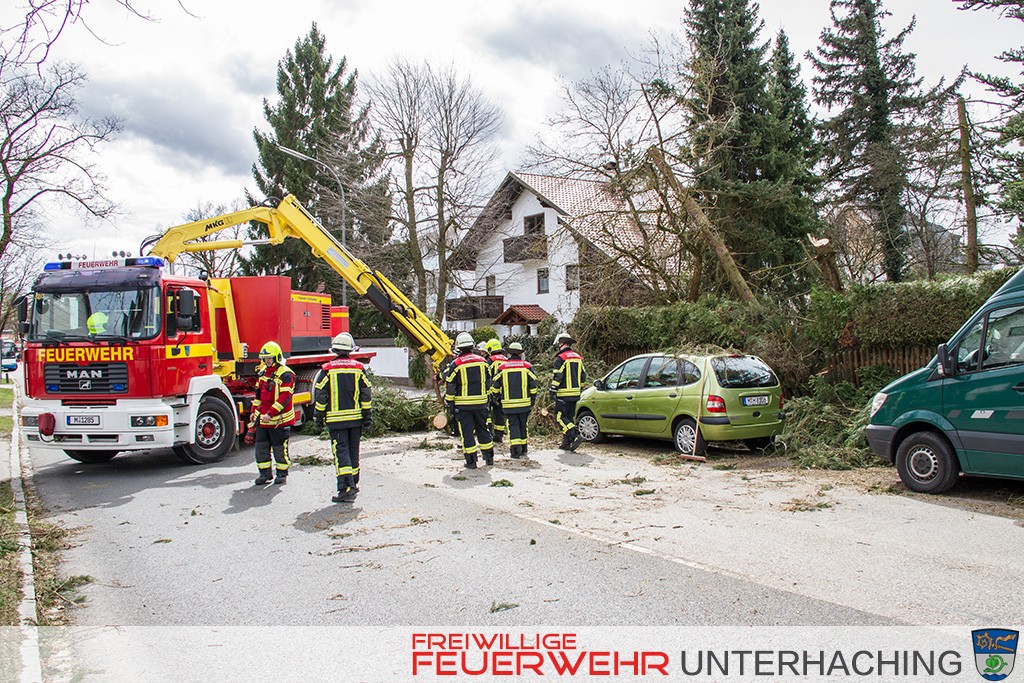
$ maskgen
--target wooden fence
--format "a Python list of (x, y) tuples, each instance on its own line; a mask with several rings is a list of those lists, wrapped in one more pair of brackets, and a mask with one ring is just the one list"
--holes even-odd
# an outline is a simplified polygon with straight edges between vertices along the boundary
[(884, 366), (902, 375), (920, 368), (927, 364), (935, 354), (935, 346), (927, 347), (909, 347), (892, 349), (880, 348), (866, 348), (848, 349), (831, 357), (827, 370), (827, 377), (831, 382), (846, 381), (859, 385), (857, 369), (874, 366)]

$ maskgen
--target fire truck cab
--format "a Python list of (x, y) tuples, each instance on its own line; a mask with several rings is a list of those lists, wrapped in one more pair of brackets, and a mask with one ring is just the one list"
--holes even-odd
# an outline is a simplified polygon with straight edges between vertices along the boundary
[(151, 257), (52, 263), (46, 265), (20, 310), (25, 346), (23, 366), (30, 397), (22, 412), (26, 433), (27, 440), (61, 448), (71, 457), (84, 462), (105, 462), (121, 451), (172, 447), (185, 459), (202, 463), (220, 460), (233, 445), (238, 425), (235, 401), (220, 377), (213, 373), (214, 353), (206, 282), (164, 274), (164, 259)]

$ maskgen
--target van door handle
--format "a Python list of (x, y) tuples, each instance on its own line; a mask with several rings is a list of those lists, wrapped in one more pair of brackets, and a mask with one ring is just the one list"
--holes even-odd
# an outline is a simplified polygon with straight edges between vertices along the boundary
[(1011, 388), (1015, 391), (1020, 392), (1024, 392), (1024, 382), (1022, 382)]

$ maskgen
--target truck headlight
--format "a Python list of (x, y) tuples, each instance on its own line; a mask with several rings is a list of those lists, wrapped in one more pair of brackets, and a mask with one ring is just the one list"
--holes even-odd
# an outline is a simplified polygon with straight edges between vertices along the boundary
[(874, 397), (872, 401), (870, 416), (874, 416), (881, 408), (884, 404), (887, 398), (887, 394), (882, 392), (878, 392)]
[(37, 427), (39, 422), (38, 416), (28, 416), (22, 415), (21, 420), (22, 426), (26, 426)]
[(167, 426), (168, 422), (167, 415), (149, 416), (132, 416), (130, 419), (130, 424), (132, 428), (149, 427), (154, 427)]

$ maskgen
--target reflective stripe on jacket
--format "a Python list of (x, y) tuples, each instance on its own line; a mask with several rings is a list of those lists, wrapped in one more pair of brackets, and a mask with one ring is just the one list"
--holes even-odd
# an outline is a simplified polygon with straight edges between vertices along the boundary
[(586, 381), (586, 374), (583, 364), (583, 359), (579, 354), (571, 349), (565, 349), (556, 355), (554, 362), (554, 371), (551, 384), (551, 390), (555, 392), (557, 397), (579, 397), (583, 386)]
[(315, 407), (316, 414), (325, 414), (325, 420), (329, 425), (344, 426), (355, 423), (360, 423), (369, 417), (372, 406), (371, 401), (371, 384), (367, 378), (363, 364), (355, 360), (347, 358), (338, 358), (323, 365), (314, 383)]
[(537, 379), (530, 363), (520, 359), (512, 359), (504, 362), (498, 367), (492, 381), (491, 393), (500, 397), (502, 407), (505, 411), (531, 408), (535, 396), (537, 392)]
[(490, 374), (487, 362), (484, 358), (471, 352), (457, 356), (447, 368), (444, 378), (446, 386), (445, 400), (453, 403), (458, 407), (486, 406)]
[(293, 405), (293, 397), (295, 381), (295, 376), (293, 370), (282, 364), (274, 365), (274, 371), (268, 372), (266, 368), (257, 379), (256, 394), (252, 404), (254, 411), (259, 414), (259, 424), (264, 427), (280, 427), (292, 425), (295, 421), (295, 415)]

